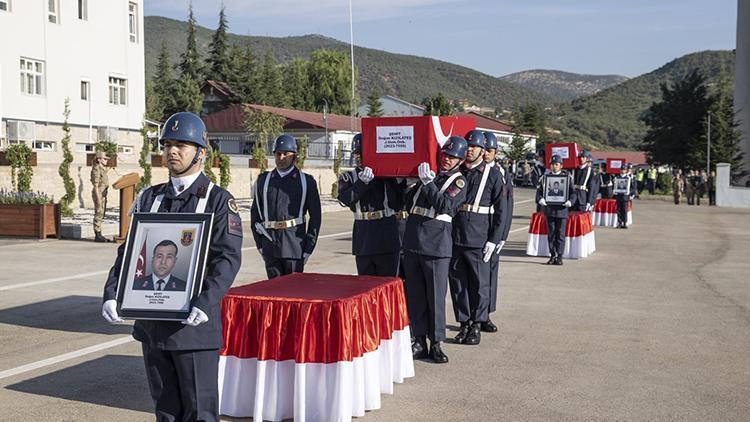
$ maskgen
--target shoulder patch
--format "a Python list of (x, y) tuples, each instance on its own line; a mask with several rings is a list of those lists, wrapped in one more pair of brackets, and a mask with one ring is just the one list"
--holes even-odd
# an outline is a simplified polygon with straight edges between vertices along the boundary
[(241, 220), (238, 214), (228, 213), (227, 216), (227, 229), (228, 233), (233, 235), (242, 237), (243, 235)]
[(464, 179), (457, 179), (455, 183), (458, 188), (461, 189), (465, 187), (465, 183)]
[(234, 198), (229, 198), (227, 202), (228, 207), (230, 211), (236, 214), (240, 213), (239, 212), (239, 208)]
[(452, 198), (457, 196), (461, 191), (461, 189), (454, 186), (450, 186), (446, 191)]

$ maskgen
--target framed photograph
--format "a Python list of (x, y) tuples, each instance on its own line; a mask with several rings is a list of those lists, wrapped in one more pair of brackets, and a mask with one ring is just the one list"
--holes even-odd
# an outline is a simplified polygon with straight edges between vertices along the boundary
[(552, 205), (560, 205), (565, 203), (568, 199), (568, 187), (569, 177), (561, 175), (559, 176), (551, 175), (547, 175), (545, 179), (546, 180), (544, 188), (544, 198), (547, 204)]
[(132, 218), (126, 241), (124, 255), (117, 288), (117, 302), (119, 315), (126, 319), (172, 320), (185, 320), (189, 314), (191, 301), (201, 290), (204, 276), (214, 214), (178, 213), (135, 213)]
[(613, 192), (616, 196), (618, 194), (629, 195), (630, 193), (630, 179), (627, 177), (615, 177), (613, 183)]

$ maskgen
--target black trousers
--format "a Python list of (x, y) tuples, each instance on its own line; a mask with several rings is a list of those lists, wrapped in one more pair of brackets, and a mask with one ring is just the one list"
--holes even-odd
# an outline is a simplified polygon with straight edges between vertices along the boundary
[(493, 313), (496, 309), (497, 299), (497, 295), (499, 284), (499, 265), (500, 255), (494, 252), (490, 260), (490, 298), (489, 313)]
[(629, 198), (625, 197), (626, 198), (621, 198), (618, 196), (616, 200), (618, 224), (625, 225), (627, 224), (627, 207), (628, 209)]
[(709, 190), (708, 193), (709, 205), (716, 205), (716, 192), (711, 190)]
[(426, 256), (407, 251), (405, 255), (405, 268), (406, 280), (405, 285), (408, 313), (412, 336), (427, 336), (431, 341), (436, 342), (444, 341), (446, 337), (445, 316), (445, 299), (448, 288), (448, 282), (450, 258), (445, 258)]
[(304, 272), (304, 259), (289, 259), (268, 257), (264, 257), (266, 271), (267, 273), (268, 279), (290, 274), (294, 272)]
[(363, 255), (359, 255), (355, 256), (358, 275), (387, 276), (398, 276), (399, 272), (400, 253), (396, 252), (391, 254)]
[(156, 422), (191, 421), (219, 421), (218, 374), (219, 350), (209, 350), (167, 351), (150, 347), (146, 344), (142, 344), (146, 373), (152, 398), (155, 404)]
[(552, 257), (563, 257), (565, 246), (565, 233), (567, 221), (567, 218), (553, 217), (546, 216), (548, 235), (548, 245), (549, 251)]
[(449, 282), (455, 318), (459, 322), (466, 322), (470, 320), (474, 322), (485, 322), (488, 318), (490, 299), (490, 265), (482, 260), (483, 256), (482, 248), (467, 248), (454, 245), (450, 265)]

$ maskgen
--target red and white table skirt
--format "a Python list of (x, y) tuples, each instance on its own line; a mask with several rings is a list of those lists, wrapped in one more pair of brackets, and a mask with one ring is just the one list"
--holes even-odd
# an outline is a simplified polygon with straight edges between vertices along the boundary
[[(617, 207), (615, 199), (597, 199), (593, 209), (593, 222), (595, 226), (612, 227), (617, 227)], [(627, 224), (628, 226), (632, 225), (632, 201), (628, 201), (627, 218)]]
[(224, 415), (274, 421), (292, 418), (296, 421), (347, 421), (356, 416), (364, 416), (365, 411), (379, 409), (381, 405), (380, 394), (393, 394), (393, 383), (414, 376), (407, 311), (402, 281), (397, 278), (315, 274), (294, 274), (232, 289), (222, 302), (224, 345), (220, 354), (219, 373), (220, 413)]
[[(567, 220), (565, 238), (565, 246), (563, 258), (568, 259), (575, 259), (584, 258), (595, 252), (596, 248), (595, 243), (595, 239), (590, 212), (576, 212), (570, 211)], [(548, 244), (548, 233), (546, 219), (542, 212), (535, 212), (531, 217), (526, 255), (535, 256), (550, 256)]]

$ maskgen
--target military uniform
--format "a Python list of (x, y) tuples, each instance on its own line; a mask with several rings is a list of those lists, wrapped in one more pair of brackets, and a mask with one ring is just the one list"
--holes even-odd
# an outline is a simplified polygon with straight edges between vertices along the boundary
[(588, 211), (595, 203), (598, 191), (597, 184), (597, 179), (594, 174), (590, 161), (583, 166), (579, 166), (574, 173), (575, 203), (573, 210), (578, 211)]
[(102, 223), (106, 209), (106, 198), (109, 184), (108, 175), (108, 167), (99, 163), (99, 158), (107, 158), (103, 153), (97, 153), (95, 163), (93, 164), (90, 176), (92, 185), (92, 197), (95, 211), (93, 225), (97, 240), (101, 240)]
[(612, 183), (612, 176), (606, 172), (606, 168), (602, 168), (598, 176), (598, 181), (599, 191), (602, 199), (608, 199), (612, 197), (613, 184)]
[(684, 190), (685, 184), (683, 178), (681, 174), (675, 174), (672, 179), (672, 189), (674, 201), (675, 205), (679, 205), (680, 203), (681, 196)]
[[(503, 223), (502, 228), (501, 242), (506, 242), (509, 235), (510, 229), (512, 223), (513, 211), (514, 207), (512, 173), (498, 164), (493, 165), (502, 176), (502, 193), (501, 195), (503, 199), (502, 214)], [(497, 294), (499, 286), (499, 263), (500, 257), (499, 252), (492, 255), (490, 262), (490, 300), (489, 313), (495, 312), (497, 303)]]
[(397, 216), (402, 207), (402, 187), (394, 178), (374, 179), (366, 183), (359, 179), (358, 174), (362, 169), (356, 168), (339, 176), (337, 199), (354, 211), (354, 220), (352, 242), (352, 253), (355, 257), (358, 275), (396, 276), (399, 272), (401, 241)]
[[(565, 244), (565, 233), (568, 214), (568, 207), (561, 204), (548, 204), (542, 207), (546, 219), (548, 234), (548, 247), (551, 255), (550, 264), (556, 259), (561, 263), (564, 252)], [(536, 198), (537, 202), (545, 196), (543, 191), (546, 187), (546, 180), (549, 175), (559, 176), (564, 176), (568, 178), (568, 196), (571, 207), (575, 204), (576, 198), (572, 176), (564, 169), (557, 173), (549, 172), (542, 176), (537, 192)]]
[(637, 191), (637, 183), (634, 176), (631, 174), (627, 175), (629, 186), (629, 194), (617, 194), (615, 195), (617, 210), (618, 228), (627, 228), (627, 213), (628, 205), (635, 195)]
[[(295, 167), (284, 177), (277, 169), (260, 174), (254, 188), (254, 198), (251, 210), (251, 221), (255, 243), (264, 260), (268, 278), (304, 271), (305, 259), (312, 254), (317, 242), (321, 224), (321, 203), (316, 181), (312, 176), (302, 172)], [(305, 215), (309, 215), (309, 221), (306, 221)]]

